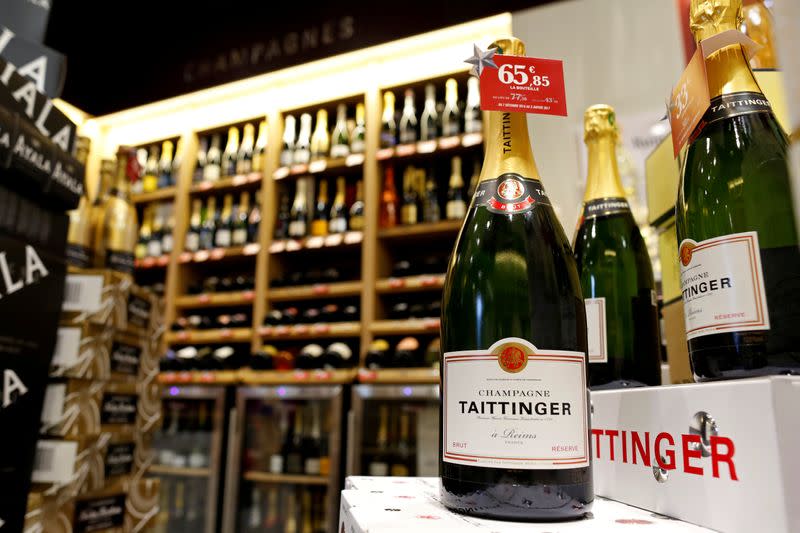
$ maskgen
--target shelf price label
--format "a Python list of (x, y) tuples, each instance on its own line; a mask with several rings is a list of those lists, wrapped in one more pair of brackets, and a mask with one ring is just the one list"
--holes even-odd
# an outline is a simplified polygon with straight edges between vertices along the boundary
[(484, 68), (480, 78), (481, 110), (517, 112), (563, 116), (567, 116), (566, 96), (562, 61), (549, 59), (504, 55), (495, 55), (493, 59), (499, 68)]

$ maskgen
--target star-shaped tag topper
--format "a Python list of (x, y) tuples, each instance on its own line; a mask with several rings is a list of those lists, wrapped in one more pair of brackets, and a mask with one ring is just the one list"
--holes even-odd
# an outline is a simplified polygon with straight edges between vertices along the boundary
[(498, 68), (493, 59), (494, 56), (497, 50), (496, 48), (492, 48), (486, 51), (482, 51), (477, 45), (473, 44), (474, 50), (474, 55), (464, 61), (474, 66), (470, 69), (470, 74), (479, 78), (481, 76), (483, 69), (488, 67), (496, 69)]

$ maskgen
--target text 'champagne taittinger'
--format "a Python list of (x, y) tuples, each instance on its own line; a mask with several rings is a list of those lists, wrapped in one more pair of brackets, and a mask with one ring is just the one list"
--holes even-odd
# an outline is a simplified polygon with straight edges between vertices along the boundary
[[(586, 380), (587, 329), (583, 300), (573, 253), (544, 190), (531, 151), (525, 113), (490, 112), (486, 154), (480, 178), (448, 268), (442, 303), (441, 495), (443, 503), (453, 510), (480, 516), (526, 520), (555, 520), (579, 517), (588, 512), (593, 501)], [(499, 54), (524, 55), (524, 43), (511, 37), (494, 42)]]
[[(698, 380), (727, 379), (769, 374), (800, 373), (800, 254), (793, 213), (787, 158), (787, 139), (754, 77), (741, 44), (733, 44), (714, 52), (705, 60), (711, 104), (694, 135), (686, 155), (676, 209), (676, 220), (685, 322), (693, 373)], [(708, 2), (693, 0), (690, 7), (691, 28), (697, 40), (701, 41), (721, 32), (738, 28), (741, 17), (741, 0), (718, 0), (710, 7)]]

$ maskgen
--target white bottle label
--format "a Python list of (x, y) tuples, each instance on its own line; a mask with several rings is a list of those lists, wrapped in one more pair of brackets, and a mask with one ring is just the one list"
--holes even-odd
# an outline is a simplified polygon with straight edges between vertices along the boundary
[(753, 231), (714, 238), (698, 242), (688, 239), (682, 241), (679, 252), (682, 292), (687, 339), (724, 332), (738, 332), (770, 329), (767, 303), (760, 257), (757, 232)]
[(277, 474), (283, 473), (283, 465), (284, 463), (283, 458), (278, 452), (270, 457), (270, 472)]
[(305, 461), (305, 473), (309, 475), (319, 475), (320, 471), (320, 458), (307, 458)]
[(605, 297), (598, 298), (588, 298), (584, 299), (587, 319), (588, 341), (588, 357), (589, 363), (604, 363), (608, 361), (607, 346), (607, 330), (605, 302)]
[(289, 223), (288, 232), (290, 237), (296, 238), (303, 237), (306, 233), (306, 223), (303, 219), (299, 221), (293, 221)]
[(203, 181), (217, 181), (220, 179), (221, 171), (221, 167), (218, 165), (206, 165), (203, 170)]
[(466, 205), (464, 201), (448, 201), (446, 205), (446, 218), (449, 220), (460, 220), (464, 218), (466, 213)]
[(199, 240), (200, 242), (199, 234), (195, 232), (191, 232), (186, 234), (186, 242), (185, 247), (187, 251), (193, 252), (199, 250)]
[(147, 253), (148, 257), (160, 257), (162, 254), (162, 244), (160, 240), (150, 240), (147, 245)]
[(231, 243), (231, 230), (223, 228), (217, 230), (215, 237), (215, 244), (217, 247), (224, 248), (230, 247)]
[(237, 246), (246, 244), (247, 240), (247, 230), (244, 228), (238, 228), (233, 230), (232, 237), (232, 243)]
[(443, 363), (443, 460), (450, 463), (482, 467), (536, 470), (570, 469), (590, 466), (585, 354), (571, 351), (540, 350), (526, 340), (512, 337), (499, 340), (487, 350), (471, 350), (444, 353)]
[(387, 476), (389, 473), (388, 463), (383, 462), (372, 462), (369, 466), (368, 471), (370, 476), (380, 476), (378, 477)]

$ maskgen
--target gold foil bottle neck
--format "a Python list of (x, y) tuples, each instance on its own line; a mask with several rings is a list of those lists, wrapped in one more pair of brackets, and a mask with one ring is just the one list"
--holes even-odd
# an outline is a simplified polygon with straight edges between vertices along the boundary
[(757, 0), (751, 3), (746, 3), (742, 11), (742, 22), (739, 29), (754, 41), (762, 47), (750, 58), (751, 67), (759, 69), (773, 69), (778, 68), (777, 54), (775, 48), (775, 41), (773, 16), (762, 0)]
[(689, 18), (691, 30), (697, 43), (716, 34), (729, 30), (739, 28), (742, 18), (742, 0), (691, 0)]
[(587, 141), (593, 138), (604, 136), (611, 136), (616, 139), (618, 132), (615, 112), (612, 106), (604, 104), (598, 104), (587, 108), (584, 114), (584, 140)]
[(490, 48), (497, 48), (500, 54), (504, 55), (525, 56), (525, 46), (524, 42), (517, 38), (510, 36), (508, 37), (503, 37), (496, 40), (490, 45)]

